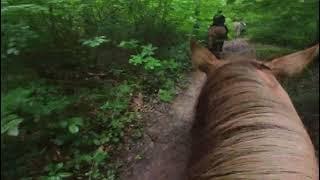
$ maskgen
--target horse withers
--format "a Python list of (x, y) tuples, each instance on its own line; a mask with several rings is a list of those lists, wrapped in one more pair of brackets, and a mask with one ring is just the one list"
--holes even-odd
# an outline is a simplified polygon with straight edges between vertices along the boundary
[(220, 58), (220, 54), (221, 54), (224, 42), (227, 38), (227, 30), (225, 26), (211, 26), (208, 31), (208, 46), (210, 51), (215, 55)]
[(319, 53), (319, 44), (304, 50), (266, 62), (248, 59), (237, 61), (217, 59), (209, 50), (192, 41), (191, 45), (193, 65), (206, 74), (207, 79), (199, 97), (196, 109), (196, 115), (192, 130), (192, 153), (188, 170), (189, 180), (198, 180), (257, 179), (309, 179), (316, 180), (319, 176), (318, 164), (313, 145), (310, 138), (287, 93), (276, 79), (281, 75), (291, 76), (302, 71)]

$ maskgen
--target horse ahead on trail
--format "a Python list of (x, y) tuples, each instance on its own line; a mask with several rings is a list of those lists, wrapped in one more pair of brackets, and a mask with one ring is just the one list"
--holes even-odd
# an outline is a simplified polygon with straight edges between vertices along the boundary
[(196, 109), (196, 115), (192, 130), (192, 153), (188, 170), (188, 180), (204, 180), (263, 179), (279, 179), (283, 180), (302, 179), (309, 179), (316, 180), (319, 176), (318, 164), (313, 145), (308, 134), (289, 97), (275, 77), (282, 76), (291, 76), (302, 71), (319, 53), (319, 44), (304, 50), (266, 62), (261, 62), (250, 58), (237, 61), (229, 60), (219, 60), (207, 49), (192, 41), (191, 46), (193, 66), (207, 74), (207, 80), (201, 91)]
[(235, 21), (233, 24), (235, 33), (235, 37), (238, 38), (240, 37), (241, 33), (243, 33), (245, 30), (246, 26), (247, 26), (245, 22), (241, 21)]
[(209, 50), (219, 58), (220, 58), (220, 54), (221, 54), (224, 42), (227, 38), (227, 31), (225, 27), (223, 26), (212, 26), (209, 28), (208, 35), (208, 44)]
[(213, 17), (213, 22), (208, 31), (208, 44), (209, 50), (219, 58), (222, 51), (223, 45), (225, 40), (227, 39), (228, 29), (224, 23), (225, 23), (225, 18), (222, 14), (222, 11), (219, 11), (218, 14)]

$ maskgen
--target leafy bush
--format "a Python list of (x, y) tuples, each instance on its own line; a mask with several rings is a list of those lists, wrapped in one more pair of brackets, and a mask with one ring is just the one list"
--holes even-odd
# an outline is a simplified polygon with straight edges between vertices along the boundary
[[(129, 110), (129, 102), (133, 93), (135, 86), (125, 82), (113, 87), (107, 91), (100, 89), (99, 93), (107, 93), (107, 96), (103, 96), (97, 99), (87, 99), (89, 105), (93, 103), (101, 108), (94, 108), (95, 113), (91, 116), (87, 112), (80, 116), (75, 116), (70, 110), (74, 108), (81, 108), (76, 105), (85, 100), (70, 96), (67, 99), (63, 94), (62, 89), (54, 88), (43, 83), (35, 82), (26, 87), (16, 89), (11, 91), (3, 97), (2, 115), (5, 119), (1, 124), (2, 146), (3, 144), (2, 153), (7, 153), (13, 149), (10, 156), (2, 161), (8, 169), (2, 169), (4, 173), (2, 177), (41, 177), (44, 179), (59, 179), (67, 177), (77, 177), (81, 176), (93, 179), (99, 179), (115, 177), (115, 168), (106, 164), (115, 152), (125, 134), (128, 125), (133, 123), (136, 119), (136, 113)], [(34, 166), (28, 157), (35, 156), (39, 164), (48, 165), (42, 169)], [(11, 155), (21, 163), (17, 168), (22, 170), (17, 170), (10, 165), (12, 163)], [(23, 148), (17, 149), (21, 137), (24, 144), (29, 150)], [(53, 146), (59, 154), (51, 154)], [(5, 134), (18, 136), (14, 138), (10, 138)], [(24, 152), (25, 156), (19, 156), (19, 152)], [(30, 173), (34, 170), (38, 170), (36, 174)], [(103, 103), (97, 102), (105, 99)], [(111, 168), (107, 172), (105, 168)], [(44, 152), (48, 156), (43, 156)], [(139, 126), (130, 126), (133, 128)], [(25, 170), (21, 169), (22, 165)]]
[[(158, 93), (159, 99), (165, 102), (168, 102), (172, 100), (174, 96), (175, 88), (176, 83), (180, 76), (179, 76), (182, 72), (183, 68), (183, 64), (178, 62), (177, 60), (172, 59), (166, 60), (162, 60), (154, 57), (156, 48), (150, 44), (147, 45), (140, 45), (141, 51), (134, 55), (131, 55), (131, 58), (129, 59), (129, 63), (136, 67), (137, 75), (143, 79), (141, 86), (145, 88), (144, 90), (148, 93)], [(129, 47), (125, 45), (130, 43), (124, 41), (119, 44), (120, 48), (121, 47)], [(129, 41), (135, 43), (128, 48), (137, 48), (137, 42), (133, 41)]]
[(19, 88), (12, 91), (10, 91), (10, 93), (5, 96), (0, 99), (2, 99), (1, 104), (1, 120), (2, 118), (1, 125), (1, 135), (7, 132), (9, 134), (7, 135), (12, 135), (16, 136), (20, 133), (19, 132), (18, 128), (19, 124), (23, 122), (23, 118), (16, 114), (17, 113), (25, 106), (26, 106), (29, 100), (29, 98), (28, 98), (32, 92), (32, 91), (20, 88)]

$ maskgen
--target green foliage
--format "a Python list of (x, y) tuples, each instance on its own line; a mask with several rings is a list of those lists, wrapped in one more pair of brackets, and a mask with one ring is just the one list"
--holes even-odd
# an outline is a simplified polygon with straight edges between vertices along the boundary
[(2, 119), (1, 124), (1, 134), (8, 132), (7, 133), (7, 134), (12, 136), (16, 136), (20, 133), (19, 132), (18, 128), (19, 124), (24, 120), (17, 115), (15, 114), (11, 114), (6, 116), (5, 116), (0, 119)]
[(49, 165), (45, 167), (45, 171), (48, 172), (48, 176), (42, 176), (41, 179), (46, 180), (61, 180), (68, 177), (72, 176), (72, 173), (68, 172), (60, 172), (63, 170), (64, 164), (65, 163), (58, 163), (56, 164), (49, 164)]
[(18, 112), (25, 106), (26, 106), (29, 101), (29, 97), (32, 92), (33, 91), (22, 89), (23, 88), (19, 88), (12, 91), (8, 94), (6, 96), (2, 97), (1, 106), (1, 120), (2, 118), (1, 125), (1, 135), (2, 135), (7, 132), (8, 135), (16, 136), (20, 133), (18, 128), (19, 124), (23, 122), (23, 118), (16, 114)]
[[(267, 0), (254, 1), (246, 0), (235, 0), (237, 1), (230, 2), (226, 11), (226, 16), (232, 18), (237, 18), (242, 19), (247, 22), (247, 36), (251, 39), (255, 41), (277, 45), (287, 46), (295, 48), (302, 48), (311, 43), (314, 43), (318, 37), (318, 24), (319, 18), (318, 14), (319, 10), (319, 1), (299, 1), (283, 0), (285, 1)], [(272, 9), (272, 11), (264, 11), (267, 9)], [(241, 10), (246, 8), (246, 11)]]
[[(264, 0), (255, 1), (245, 0), (219, 0), (215, 1), (175, 0), (118, 1), (109, 0), (4, 0), (1, 3), (1, 32), (3, 39), (1, 43), (1, 58), (2, 68), (9, 74), (2, 78), (2, 85), (11, 85), (2, 93), (1, 110), (2, 164), (1, 170), (5, 179), (80, 179), (102, 179), (113, 180), (117, 178), (118, 165), (114, 161), (124, 138), (129, 136), (135, 140), (143, 135), (138, 119), (138, 114), (132, 111), (130, 105), (133, 94), (141, 92), (148, 98), (157, 98), (164, 102), (171, 102), (175, 96), (177, 87), (183, 80), (183, 74), (190, 69), (188, 37), (196, 35), (198, 39), (207, 39), (207, 28), (211, 23), (212, 17), (220, 8), (226, 16), (226, 23), (230, 31), (229, 37), (233, 37), (232, 24), (235, 19), (244, 20), (247, 24), (247, 37), (257, 42), (283, 45), (298, 48), (317, 40), (318, 1)], [(287, 52), (291, 52), (292, 48), (281, 48), (263, 45), (256, 48), (258, 56), (266, 59)], [(26, 74), (31, 71), (35, 73), (34, 78), (27, 79)], [(49, 81), (39, 81), (35, 77), (40, 77)], [(63, 76), (60, 70), (66, 71), (67, 75)], [(75, 78), (67, 74), (75, 73)], [(95, 81), (99, 85), (90, 85)], [(135, 159), (142, 159), (138, 154)], [(305, 95), (311, 99), (312, 95)]]
[(165, 102), (169, 102), (173, 100), (173, 97), (174, 91), (160, 89), (159, 92), (159, 96), (160, 100), (164, 101)]
[[(77, 98), (69, 97), (66, 99), (61, 89), (51, 87), (42, 82), (35, 82), (26, 87), (13, 90), (8, 93), (3, 99), (6, 106), (3, 107), (5, 118), (1, 123), (1, 136), (13, 146), (18, 139), (7, 139), (6, 134), (25, 138), (24, 144), (31, 148), (31, 153), (40, 152), (36, 155), (39, 163), (47, 163), (41, 174), (31, 175), (34, 177), (41, 177), (41, 179), (63, 179), (67, 177), (84, 176), (90, 179), (101, 179), (105, 178), (114, 179), (116, 175), (115, 169), (110, 166), (106, 166), (106, 162), (110, 160), (110, 154), (115, 153), (112, 151), (106, 151), (101, 147), (117, 147), (121, 142), (128, 125), (134, 123), (136, 119), (136, 113), (129, 111), (129, 102), (133, 93), (135, 86), (127, 82), (122, 83), (109, 89), (100, 89), (99, 93), (107, 93), (107, 96), (103, 96), (93, 101), (88, 99), (88, 104), (94, 103), (94, 105), (102, 107), (94, 110), (97, 112), (93, 115), (85, 114), (81, 116), (74, 116), (70, 109), (76, 108), (78, 103)], [(72, 157), (71, 159), (53, 163), (53, 156), (48, 160), (42, 159), (42, 153), (49, 153), (51, 148), (46, 148), (48, 143), (58, 147), (63, 147), (61, 152), (62, 156)], [(32, 168), (25, 157), (20, 157), (19, 161), (28, 169)], [(25, 174), (15, 174), (15, 177), (29, 177), (26, 171)], [(37, 134), (36, 138), (32, 135), (27, 135), (26, 130)], [(7, 153), (11, 146), (4, 146)], [(97, 100), (104, 100), (105, 103), (98, 103)], [(9, 173), (16, 170), (12, 169), (5, 172)], [(103, 170), (107, 167), (111, 168), (107, 171)], [(34, 142), (38, 146), (31, 146)], [(86, 171), (79, 171), (82, 169), (89, 169)], [(20, 152), (16, 149), (15, 153)], [(6, 164), (11, 161), (5, 161)], [(75, 97), (80, 97), (76, 94)], [(19, 131), (23, 132), (18, 134)]]
[(80, 117), (74, 117), (69, 119), (65, 122), (67, 123), (63, 122), (62, 121), (63, 125), (66, 124), (67, 124), (69, 132), (73, 134), (80, 132), (79, 131), (79, 126), (80, 128), (83, 124), (83, 119)]
[[(96, 47), (108, 40), (104, 37), (112, 37), (112, 41), (118, 41), (124, 39), (129, 39), (133, 38), (156, 43), (167, 44), (173, 41), (168, 39), (159, 39), (158, 37), (168, 36), (170, 34), (179, 37), (174, 24), (180, 20), (172, 21), (179, 18), (175, 15), (170, 14), (168, 7), (180, 7), (175, 4), (171, 4), (172, 0), (152, 1), (109, 1), (105, 0), (95, 1), (43, 0), (32, 0), (18, 1), (13, 0), (9, 1), (2, 1), (1, 14), (4, 18), (1, 19), (2, 26), (1, 31), (5, 38), (1, 45), (2, 58), (11, 58), (8, 56), (23, 54), (27, 52), (37, 53), (40, 50), (54, 49), (56, 54), (62, 51), (68, 50), (68, 56), (72, 56), (72, 59), (78, 59), (77, 55), (86, 47), (91, 48)], [(135, 41), (129, 41), (126, 45), (133, 45)], [(85, 47), (81, 48), (79, 40)], [(91, 40), (87, 37), (94, 37)], [(81, 39), (85, 39), (85, 41), (80, 41)]]
[(146, 45), (140, 45), (141, 50), (140, 53), (130, 56), (129, 63), (137, 67), (137, 71), (141, 71), (139, 75), (145, 80), (142, 82), (142, 86), (145, 87), (147, 92), (158, 92), (159, 99), (165, 102), (168, 102), (172, 100), (174, 96), (175, 88), (174, 88), (181, 72), (184, 63), (180, 63), (176, 60), (172, 59), (166, 60), (162, 60), (155, 57), (154, 58), (155, 52), (158, 48), (150, 44)]
[(28, 89), (18, 88), (16, 89), (9, 92), (11, 93), (4, 95), (6, 96), (2, 97), (2, 103), (1, 107), (3, 108), (1, 112), (5, 114), (15, 111), (21, 110), (20, 109), (24, 106), (26, 106), (29, 101), (29, 98), (32, 93), (32, 90)]
[(271, 45), (268, 45), (256, 43), (255, 45), (256, 55), (258, 59), (265, 60), (270, 60), (276, 57), (278, 57), (292, 53), (296, 51), (298, 51), (297, 50), (289, 48), (280, 47)]
[[(1, 102), (2, 106), (2, 119), (4, 120), (1, 124), (1, 135), (7, 131), (13, 135), (18, 135), (19, 130), (18, 125), (23, 122), (23, 119), (28, 119), (27, 123), (31, 125), (34, 123), (41, 124), (45, 123), (47, 127), (50, 128), (50, 123), (45, 122), (49, 120), (45, 117), (57, 113), (61, 111), (68, 105), (72, 102), (68, 99), (66, 97), (57, 95), (57, 90), (51, 87), (44, 87), (38, 84), (31, 84), (28, 88), (24, 89), (22, 88), (18, 88), (11, 91), (3, 97)], [(26, 118), (22, 118), (23, 115)]]
[(103, 36), (96, 36), (98, 37), (94, 37), (93, 39), (84, 40), (82, 41), (82, 45), (87, 46), (93, 48), (100, 46), (103, 43), (111, 41), (105, 38), (107, 37)]
[(144, 69), (148, 71), (152, 70), (156, 70), (156, 69), (161, 67), (161, 65), (160, 60), (159, 60), (151, 56), (154, 55), (154, 51), (158, 48), (152, 46), (150, 43), (149, 45), (143, 46), (142, 45), (142, 50), (140, 54), (134, 55), (133, 54), (129, 60), (129, 64), (130, 63), (136, 66), (137, 65), (142, 65)]

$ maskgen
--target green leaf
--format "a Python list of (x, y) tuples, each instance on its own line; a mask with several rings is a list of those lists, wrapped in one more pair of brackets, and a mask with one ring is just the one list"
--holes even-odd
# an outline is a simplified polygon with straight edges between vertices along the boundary
[(63, 178), (72, 176), (73, 174), (69, 172), (61, 172), (57, 174), (59, 176)]
[(47, 180), (61, 180), (61, 177), (56, 175), (54, 176), (47, 177)]
[(10, 56), (10, 54), (14, 55), (18, 55), (19, 54), (19, 50), (18, 50), (15, 48), (11, 48), (7, 50), (7, 54), (9, 54)]
[(117, 95), (121, 96), (129, 94), (129, 93), (133, 91), (132, 90), (131, 86), (125, 83), (122, 84), (117, 87), (116, 86), (117, 93), (118, 91)]
[(3, 117), (3, 118), (1, 122), (1, 134), (2, 134), (10, 130), (11, 132), (9, 133), (13, 135), (15, 134), (19, 131), (16, 131), (19, 129), (17, 129), (19, 125), (19, 124), (23, 122), (23, 119), (18, 116), (14, 114), (10, 114), (10, 115)]
[(5, 95), (1, 102), (1, 108), (3, 105), (4, 110), (7, 111), (11, 111), (11, 112), (15, 111), (24, 106), (30, 101), (30, 96), (33, 91), (29, 89), (19, 88), (7, 92), (9, 93)]
[(165, 102), (169, 102), (172, 101), (174, 96), (173, 97), (174, 93), (172, 90), (168, 90), (160, 89), (158, 95), (160, 99), (161, 100)]
[(145, 59), (147, 60), (145, 66), (143, 67), (147, 70), (151, 70), (161, 67), (162, 65), (159, 60), (152, 57), (149, 57)]
[(158, 48), (151, 45), (153, 44), (149, 44), (145, 46), (142, 46), (143, 50), (142, 48), (141, 56), (145, 57), (146, 56), (150, 56), (154, 55), (154, 51)]
[(141, 55), (132, 55), (130, 59), (129, 58), (129, 63), (134, 65), (138, 65), (143, 63), (144, 59)]
[(171, 59), (172, 60), (164, 61), (163, 60), (163, 65), (166, 66), (164, 67), (169, 69), (176, 70), (179, 66), (179, 65), (175, 60)]
[(108, 38), (107, 40), (105, 36), (98, 36), (91, 39), (83, 40), (80, 41), (82, 41), (82, 45), (87, 46), (93, 48), (100, 46), (102, 44), (110, 41)]
[(94, 155), (93, 157), (93, 161), (97, 163), (99, 163), (106, 159), (108, 157), (108, 153), (103, 151), (104, 150), (98, 149)]
[(58, 163), (55, 168), (56, 168), (56, 172), (57, 171), (63, 168), (64, 164), (65, 163), (60, 162), (62, 163)]
[(20, 5), (14, 5), (8, 6), (5, 8), (1, 8), (1, 13), (7, 13), (5, 14), (12, 13), (17, 13), (21, 12), (36, 13), (48, 13), (48, 9), (45, 7), (39, 5), (33, 4), (22, 4)]
[(99, 140), (100, 139), (94, 139), (93, 142), (95, 145), (100, 145), (101, 144)]
[(72, 124), (68, 126), (69, 132), (73, 134), (75, 134), (79, 132), (79, 127), (77, 125), (73, 124)]
[(19, 134), (19, 132), (18, 127), (12, 127), (14, 128), (10, 128), (7, 133), (9, 136), (18, 136)]

